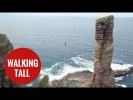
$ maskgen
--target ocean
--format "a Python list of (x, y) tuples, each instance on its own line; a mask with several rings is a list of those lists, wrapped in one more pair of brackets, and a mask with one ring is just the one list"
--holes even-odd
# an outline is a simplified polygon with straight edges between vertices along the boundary
[[(93, 72), (94, 64), (93, 62), (95, 41), (95, 27), (96, 19), (99, 17), (59, 17), (33, 16), (19, 16), (15, 15), (17, 16), (0, 16), (0, 33), (6, 34), (10, 41), (13, 45), (14, 49), (22, 47), (26, 47), (31, 49), (35, 51), (39, 56), (41, 60), (42, 64), (42, 68), (40, 73), (37, 79), (26, 85), (36, 87), (39, 81), (44, 75), (48, 74), (50, 79), (50, 81), (54, 79), (59, 79), (68, 74), (74, 72), (84, 70), (89, 70)], [(121, 69), (125, 69), (133, 65), (133, 18), (124, 18), (115, 17), (114, 15), (114, 28), (113, 33), (114, 41), (114, 45), (113, 60), (111, 66), (114, 70)], [(124, 76), (116, 78), (116, 84), (120, 85), (124, 87), (133, 87), (133, 75), (126, 75), (128, 76)], [(66, 47), (65, 45), (66, 42)]]

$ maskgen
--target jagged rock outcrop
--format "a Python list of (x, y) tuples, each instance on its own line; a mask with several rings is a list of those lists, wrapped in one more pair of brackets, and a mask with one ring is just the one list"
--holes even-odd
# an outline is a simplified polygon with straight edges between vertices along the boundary
[(79, 71), (74, 73), (70, 73), (62, 78), (62, 79), (57, 80), (53, 80), (51, 83), (52, 86), (57, 87), (82, 87), (83, 84), (86, 84), (87, 81), (87, 84), (90, 79), (92, 75), (92, 72), (91, 72), (87, 70), (83, 71)]
[[(67, 74), (67, 75), (62, 78), (57, 80), (57, 79), (54, 80), (50, 82), (52, 86), (57, 87), (87, 87), (88, 84), (93, 74), (93, 73), (88, 70), (83, 70), (85, 71), (80, 71), (72, 73)], [(129, 75), (133, 74), (133, 67), (132, 65), (129, 69), (123, 70), (115, 70), (115, 75), (113, 76), (118, 77), (128, 75)], [(115, 84), (116, 87), (121, 87), (123, 86), (118, 86)]]
[(112, 57), (113, 53), (113, 37), (112, 33), (113, 34), (114, 21), (114, 17), (113, 15), (109, 15), (111, 16), (104, 17), (96, 20), (96, 28), (95, 41), (96, 39), (95, 43), (95, 47), (94, 62), (94, 73), (90, 82), (88, 85), (88, 87), (115, 87), (115, 84), (114, 73), (111, 68)]
[(49, 76), (47, 75), (45, 75), (40, 81), (38, 85), (39, 88), (46, 88), (53, 87), (49, 85)]
[(12, 44), (11, 44), (9, 40), (5, 34), (0, 34), (0, 87), (23, 87), (23, 85), (18, 84), (10, 80), (6, 74), (4, 67), (4, 63), (6, 59), (6, 58), (10, 52), (14, 49)]
[(133, 74), (133, 66), (129, 67), (128, 69), (122, 70), (117, 70), (115, 71), (115, 75), (113, 76), (118, 77), (128, 75)]

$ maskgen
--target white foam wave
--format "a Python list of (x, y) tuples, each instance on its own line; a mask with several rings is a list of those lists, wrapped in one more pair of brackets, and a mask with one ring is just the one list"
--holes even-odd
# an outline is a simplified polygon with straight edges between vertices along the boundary
[(49, 71), (53, 68), (52, 67), (50, 68), (43, 68), (42, 67), (41, 72), (42, 70)]
[(125, 64), (121, 65), (122, 64), (116, 64), (112, 63), (111, 66), (112, 69), (115, 70), (124, 70), (129, 69), (132, 65), (133, 67), (133, 65), (129, 64)]
[(89, 61), (84, 59), (80, 57), (73, 57), (71, 58), (75, 63), (79, 64), (77, 63), (84, 62), (89, 62)]
[(33, 85), (33, 83), (29, 83), (28, 85), (27, 83), (27, 87), (32, 87)]
[[(88, 60), (78, 57), (74, 57), (70, 59), (72, 60), (76, 63), (75, 64), (89, 68), (94, 68), (94, 64), (93, 61)], [(92, 72), (94, 71), (92, 70), (91, 70)]]
[[(78, 56), (79, 57), (73, 57), (70, 59), (66, 61), (68, 61), (72, 60), (76, 65), (76, 66), (69, 65), (69, 62), (66, 63), (65, 61), (61, 62), (59, 62), (51, 66), (51, 68), (46, 69), (42, 69), (40, 73), (39, 79), (41, 79), (44, 75), (48, 74), (49, 76), (49, 81), (51, 81), (55, 79), (61, 79), (61, 78), (69, 73), (72, 73), (78, 71), (88, 70), (92, 72), (94, 71), (94, 62), (89, 60), (87, 60), (83, 58)], [(129, 69), (129, 67), (133, 66), (133, 65), (129, 64), (122, 64), (124, 65), (112, 63), (111, 66), (112, 69), (115, 70), (124, 70)], [(116, 82), (123, 79), (125, 77), (118, 77), (114, 79), (116, 80)], [(56, 72), (58, 74), (52, 74)]]
[[(75, 68), (74, 66), (67, 65), (62, 66), (64, 67), (64, 68), (60, 74), (58, 75), (54, 75), (50, 73), (49, 74), (49, 81), (51, 81), (55, 79), (60, 79), (69, 73), (73, 73), (78, 71), (87, 70), (94, 70), (91, 68), (81, 68), (83, 67), (79, 68)], [(46, 74), (44, 70), (42, 70), (41, 72), (42, 76), (41, 74), (40, 79), (44, 76), (42, 75), (45, 75)]]
[(117, 58), (116, 57), (113, 61), (113, 63), (120, 64), (127, 64), (125, 62), (120, 60)]
[(115, 80), (117, 82), (121, 80), (123, 80), (124, 76), (120, 76), (122, 77), (116, 77)]
[(126, 88), (127, 86), (123, 84), (117, 84), (115, 85), (120, 86)]
[(119, 56), (122, 57), (127, 57), (123, 55), (118, 53), (114, 52), (114, 54)]

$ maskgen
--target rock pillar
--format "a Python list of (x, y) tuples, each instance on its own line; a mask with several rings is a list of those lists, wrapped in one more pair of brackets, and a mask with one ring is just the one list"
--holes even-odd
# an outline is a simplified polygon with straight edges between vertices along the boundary
[(96, 27), (95, 40), (95, 46), (94, 63), (94, 72), (91, 80), (89, 84), (89, 87), (115, 87), (114, 72), (111, 68), (112, 57), (113, 53), (113, 33), (114, 21), (114, 17), (113, 15), (109, 15), (111, 16), (104, 17), (96, 20), (96, 25), (95, 29)]

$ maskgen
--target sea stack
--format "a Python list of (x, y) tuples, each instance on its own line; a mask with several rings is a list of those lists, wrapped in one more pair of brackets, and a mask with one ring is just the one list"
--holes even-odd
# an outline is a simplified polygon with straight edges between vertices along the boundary
[(10, 42), (6, 35), (4, 34), (0, 34), (0, 87), (4, 88), (13, 87), (22, 87), (22, 85), (16, 83), (10, 80), (7, 75), (5, 71), (4, 65), (6, 58), (11, 51), (14, 50), (13, 46)]
[(114, 16), (112, 15), (108, 15), (110, 16), (103, 17), (99, 19), (96, 20), (96, 24), (95, 29), (96, 27), (95, 40), (95, 46), (94, 63), (94, 71), (91, 81), (89, 83), (88, 87), (115, 87), (114, 71), (111, 69), (111, 65), (113, 53), (113, 34), (114, 20)]

